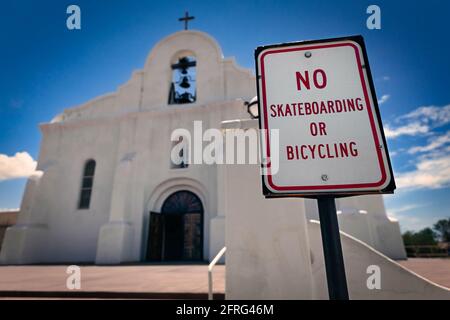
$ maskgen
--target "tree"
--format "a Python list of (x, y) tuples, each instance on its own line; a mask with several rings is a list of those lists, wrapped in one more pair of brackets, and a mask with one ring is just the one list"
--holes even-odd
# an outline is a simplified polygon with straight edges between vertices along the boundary
[(403, 235), (403, 239), (404, 243), (406, 246), (411, 245), (434, 245), (436, 244), (434, 231), (430, 228), (426, 228), (416, 232), (410, 231), (406, 231)]
[(433, 226), (433, 228), (439, 240), (445, 242), (450, 242), (450, 218), (446, 219), (443, 219), (436, 222)]
[(403, 239), (404, 245), (407, 246), (413, 245), (414, 239), (413, 241), (414, 232), (410, 231), (407, 231), (402, 235)]

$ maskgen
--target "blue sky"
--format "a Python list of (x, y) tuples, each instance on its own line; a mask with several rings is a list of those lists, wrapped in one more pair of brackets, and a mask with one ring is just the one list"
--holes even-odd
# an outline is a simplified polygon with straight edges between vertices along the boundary
[[(190, 27), (211, 34), (220, 43), (225, 56), (235, 56), (241, 66), (254, 69), (253, 52), (255, 47), (266, 44), (360, 34), (365, 38), (382, 116), (385, 126), (394, 169), (399, 187), (395, 195), (385, 196), (388, 212), (399, 219), (403, 230), (420, 228), (431, 225), (436, 219), (450, 217), (450, 80), (450, 45), (448, 39), (449, 27), (446, 21), (450, 8), (450, 1), (429, 0), (425, 2), (385, 1), (152, 1), (81, 0), (34, 1), (17, 0), (2, 4), (0, 24), (0, 173), (0, 208), (18, 208), (26, 179), (20, 177), (38, 156), (41, 136), (37, 124), (49, 121), (64, 109), (84, 102), (99, 95), (113, 91), (121, 84), (128, 80), (133, 70), (142, 68), (149, 51), (160, 39), (183, 28), (177, 20), (187, 10), (196, 17)], [(71, 3), (81, 7), (81, 30), (69, 31), (66, 27), (66, 9)], [(367, 30), (366, 25), (366, 9), (371, 3), (381, 7), (381, 30)]]

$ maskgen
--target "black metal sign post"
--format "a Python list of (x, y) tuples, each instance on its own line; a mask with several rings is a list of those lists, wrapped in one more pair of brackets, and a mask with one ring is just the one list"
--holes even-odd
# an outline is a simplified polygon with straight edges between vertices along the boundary
[(329, 296), (330, 300), (349, 300), (347, 284), (340, 236), (336, 208), (334, 196), (323, 196), (317, 198), (319, 212), (323, 249), (328, 287)]

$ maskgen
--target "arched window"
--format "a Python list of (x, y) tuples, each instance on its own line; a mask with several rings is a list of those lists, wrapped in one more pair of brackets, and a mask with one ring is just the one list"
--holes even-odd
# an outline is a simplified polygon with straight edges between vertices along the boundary
[(170, 87), (169, 97), (168, 102), (170, 104), (179, 104), (194, 103), (196, 100), (196, 61), (195, 57), (191, 56), (187, 56), (179, 59), (178, 62), (171, 65), (172, 71), (172, 81)]
[(94, 177), (96, 164), (95, 160), (88, 160), (85, 165), (83, 175), (80, 195), (78, 208), (81, 209), (89, 209), (92, 191)]

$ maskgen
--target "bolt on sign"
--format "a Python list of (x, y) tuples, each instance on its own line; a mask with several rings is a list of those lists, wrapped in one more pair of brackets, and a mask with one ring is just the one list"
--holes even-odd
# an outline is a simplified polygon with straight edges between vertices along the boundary
[[(364, 42), (361, 36), (264, 46), (258, 47), (255, 51), (260, 122), (261, 136), (261, 148), (262, 160), (266, 173), (263, 177), (263, 190), (266, 197), (286, 196), (349, 195), (376, 193), (393, 193), (395, 185)], [(279, 129), (279, 148), (275, 149), (271, 148), (270, 133), (272, 129)], [(272, 162), (271, 155), (278, 152), (278, 170), (271, 171)]]

